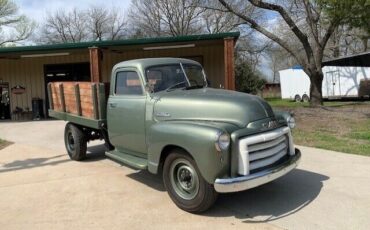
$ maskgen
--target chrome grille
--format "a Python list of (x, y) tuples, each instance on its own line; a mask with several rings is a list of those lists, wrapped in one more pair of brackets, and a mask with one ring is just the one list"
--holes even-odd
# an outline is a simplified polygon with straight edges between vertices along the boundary
[(278, 129), (240, 139), (239, 142), (239, 162), (238, 173), (242, 175), (248, 175), (250, 171), (265, 167), (273, 164), (279, 160), (283, 157), (288, 154), (294, 155), (294, 149), (289, 127), (283, 127)]

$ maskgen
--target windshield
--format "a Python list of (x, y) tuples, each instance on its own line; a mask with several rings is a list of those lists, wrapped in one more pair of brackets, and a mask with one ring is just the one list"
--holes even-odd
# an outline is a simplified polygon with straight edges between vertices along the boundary
[(157, 92), (167, 90), (171, 90), (179, 88), (184, 88), (188, 89), (195, 88), (201, 88), (206, 86), (205, 76), (202, 67), (197, 65), (189, 64), (173, 64), (169, 65), (153, 66), (146, 69), (146, 78), (152, 92)]

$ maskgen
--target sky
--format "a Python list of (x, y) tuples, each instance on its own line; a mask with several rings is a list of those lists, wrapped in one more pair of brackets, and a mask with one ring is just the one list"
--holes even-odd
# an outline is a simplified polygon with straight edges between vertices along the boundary
[[(128, 9), (130, 4), (131, 0), (12, 0), (17, 4), (19, 8), (19, 12), (25, 15), (34, 21), (39, 25), (41, 24), (48, 14), (48, 13), (52, 13), (58, 10), (70, 10), (74, 8), (81, 9), (85, 9), (91, 6), (104, 6), (109, 8), (113, 7), (121, 9), (124, 11)], [(260, 69), (262, 73), (266, 76), (271, 76), (272, 72), (268, 66), (267, 60), (263, 60)], [(30, 45), (31, 43), (26, 42), (25, 45)], [(275, 15), (269, 15), (273, 19)]]
[(127, 9), (130, 3), (130, 0), (70, 0), (13, 0), (19, 7), (20, 13), (24, 14), (31, 19), (33, 19), (36, 23), (41, 24), (47, 14), (54, 12), (60, 9), (64, 9), (69, 10), (74, 8), (83, 9), (87, 8), (92, 5), (96, 6), (117, 7), (123, 10)]

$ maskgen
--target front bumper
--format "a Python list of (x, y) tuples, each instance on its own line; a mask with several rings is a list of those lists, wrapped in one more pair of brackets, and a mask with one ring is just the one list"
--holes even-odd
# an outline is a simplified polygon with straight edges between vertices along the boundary
[(301, 157), (301, 153), (299, 149), (295, 149), (295, 155), (291, 156), (288, 160), (281, 164), (271, 168), (249, 175), (240, 177), (220, 179), (216, 179), (214, 185), (215, 190), (220, 193), (226, 193), (242, 191), (256, 187), (274, 180), (286, 174), (296, 168), (299, 162)]

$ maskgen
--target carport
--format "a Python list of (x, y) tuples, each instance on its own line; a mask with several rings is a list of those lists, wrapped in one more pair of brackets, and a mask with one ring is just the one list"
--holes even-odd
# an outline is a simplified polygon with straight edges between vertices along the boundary
[[(335, 76), (339, 69), (346, 69), (350, 70), (350, 69), (354, 70), (351, 76), (355, 78), (362, 74), (364, 77), (359, 83), (354, 85), (354, 87), (358, 88), (358, 97), (363, 98), (369, 98), (370, 92), (370, 80), (369, 76), (370, 72), (369, 70), (370, 64), (370, 52), (366, 52), (358, 54), (338, 58), (327, 60), (322, 62), (322, 66), (333, 67), (330, 69), (333, 77), (340, 78), (337, 76)], [(331, 82), (336, 82), (336, 80)], [(341, 84), (340, 82), (337, 83)]]
[(213, 87), (234, 90), (235, 86), (233, 57), (235, 43), (240, 33), (234, 33), (228, 33), (197, 35), (173, 37), (137, 39), (131, 39), (115, 41), (100, 41), (44, 45), (0, 48), (0, 89), (1, 96), (0, 119), (12, 118), (18, 120), (31, 119), (32, 112), (35, 108), (32, 102), (37, 99), (42, 102), (41, 107), (43, 111), (47, 110), (46, 86), (48, 82), (57, 81), (79, 81), (108, 82), (110, 78), (110, 71), (115, 64), (126, 60), (141, 58), (160, 57), (178, 57), (196, 60), (202, 64)]

